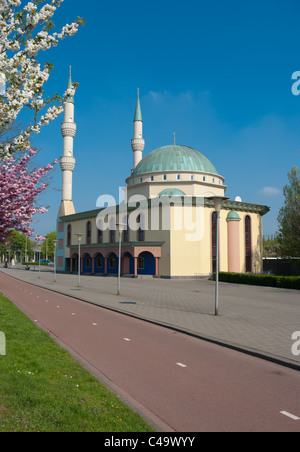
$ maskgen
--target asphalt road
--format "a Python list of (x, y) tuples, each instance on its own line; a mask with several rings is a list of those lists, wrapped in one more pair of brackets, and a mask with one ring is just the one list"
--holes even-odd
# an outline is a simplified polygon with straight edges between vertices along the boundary
[(159, 429), (166, 431), (195, 432), (233, 431), (280, 432), (300, 432), (300, 375), (297, 371), (206, 342), (196, 338), (95, 306), (20, 281), (0, 273), (0, 291), (10, 299), (33, 321), (52, 335), (95, 375), (141, 413)]

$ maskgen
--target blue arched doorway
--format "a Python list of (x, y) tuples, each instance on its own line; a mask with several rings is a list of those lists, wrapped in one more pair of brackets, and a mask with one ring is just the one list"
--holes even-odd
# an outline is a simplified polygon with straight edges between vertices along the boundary
[(101, 253), (98, 253), (94, 258), (94, 273), (97, 274), (104, 274), (105, 270), (105, 262), (104, 258)]
[(118, 258), (115, 253), (111, 253), (108, 258), (107, 267), (107, 273), (110, 274), (118, 274)]
[(156, 267), (155, 262), (155, 258), (152, 253), (148, 252), (143, 252), (139, 255), (138, 260), (138, 265), (137, 272), (138, 270), (138, 275), (151, 275), (155, 276), (155, 271)]
[(92, 259), (90, 255), (89, 254), (85, 254), (83, 257), (83, 273), (92, 273)]

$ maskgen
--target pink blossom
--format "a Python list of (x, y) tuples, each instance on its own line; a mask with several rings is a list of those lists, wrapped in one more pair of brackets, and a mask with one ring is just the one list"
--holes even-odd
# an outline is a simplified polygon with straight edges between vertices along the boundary
[(46, 238), (42, 236), (36, 235), (35, 240), (38, 241), (45, 241), (46, 239)]
[(0, 243), (5, 242), (11, 230), (17, 230), (31, 237), (32, 233), (30, 225), (33, 216), (37, 213), (43, 213), (47, 212), (47, 208), (43, 207), (36, 207), (36, 202), (38, 195), (44, 191), (49, 186), (41, 181), (51, 170), (57, 161), (52, 164), (34, 171), (29, 172), (28, 165), (35, 152), (31, 150), (28, 154), (24, 155), (18, 162), (12, 157), (4, 162), (0, 162)]

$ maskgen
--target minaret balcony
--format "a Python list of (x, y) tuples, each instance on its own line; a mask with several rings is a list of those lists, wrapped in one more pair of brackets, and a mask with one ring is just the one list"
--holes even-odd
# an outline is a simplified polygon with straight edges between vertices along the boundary
[(77, 127), (75, 123), (71, 123), (65, 122), (61, 124), (61, 130), (63, 137), (70, 137), (74, 138), (76, 134)]
[(62, 157), (60, 160), (60, 164), (62, 171), (69, 171), (73, 172), (75, 168), (76, 163), (76, 159), (74, 157), (66, 156), (67, 157)]
[(131, 144), (133, 152), (138, 151), (143, 152), (145, 145), (145, 140), (142, 138), (135, 138), (131, 140)]

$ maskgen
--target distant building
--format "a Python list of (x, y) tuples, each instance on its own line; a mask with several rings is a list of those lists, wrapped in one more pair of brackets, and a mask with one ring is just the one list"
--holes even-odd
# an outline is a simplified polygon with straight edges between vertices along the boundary
[[(78, 242), (77, 233), (83, 233), (81, 245), (81, 271), (88, 274), (103, 275), (118, 274), (119, 242), (120, 236), (122, 241), (121, 256), (121, 271), (123, 275), (152, 275), (157, 277), (176, 278), (206, 277), (215, 271), (216, 253), (216, 214), (211, 196), (225, 196), (227, 188), (224, 177), (220, 175), (209, 159), (193, 148), (176, 144), (175, 137), (172, 145), (164, 146), (143, 156), (145, 145), (143, 134), (143, 122), (139, 94), (138, 95), (134, 119), (134, 137), (131, 144), (133, 153), (133, 170), (126, 180), (127, 188), (127, 202), (109, 210), (99, 209), (86, 212), (75, 213), (72, 197), (72, 177), (75, 166), (75, 159), (73, 155), (73, 142), (76, 132), (76, 126), (74, 122), (74, 98), (68, 98), (65, 104), (65, 115), (61, 130), (64, 138), (64, 149), (61, 164), (63, 175), (62, 199), (57, 222), (58, 254), (57, 261), (58, 272), (78, 272)], [(262, 217), (269, 211), (269, 207), (227, 199), (223, 205), (220, 218), (220, 271), (253, 272), (258, 273), (262, 271)], [(105, 217), (105, 213), (115, 210), (115, 215)], [(110, 223), (109, 228), (105, 230), (104, 223)], [(70, 75), (69, 86), (72, 84)]]

